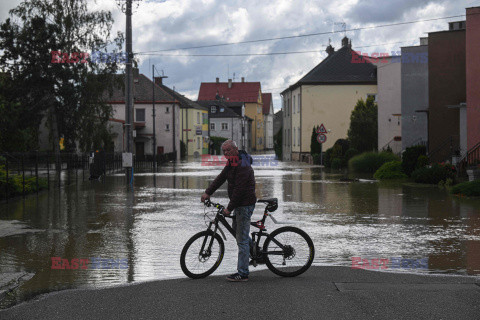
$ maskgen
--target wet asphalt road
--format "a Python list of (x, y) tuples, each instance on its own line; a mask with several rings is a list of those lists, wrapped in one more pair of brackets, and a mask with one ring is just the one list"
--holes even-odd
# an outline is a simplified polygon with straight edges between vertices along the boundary
[(71, 290), (48, 294), (0, 312), (0, 319), (201, 319), (374, 319), (480, 319), (480, 277), (401, 274), (355, 270), (345, 267), (313, 267), (304, 274), (295, 278), (281, 278), (268, 271), (252, 272), (247, 283), (233, 283), (225, 281), (225, 276), (213, 276), (199, 280), (182, 279), (148, 282), (96, 290)]

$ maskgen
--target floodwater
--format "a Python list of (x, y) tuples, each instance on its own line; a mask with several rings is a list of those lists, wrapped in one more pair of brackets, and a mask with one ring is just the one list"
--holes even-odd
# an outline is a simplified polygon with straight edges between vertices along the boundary
[[(79, 181), (72, 185), (0, 204), (0, 274), (15, 273), (27, 273), (31, 279), (24, 281), (10, 300), (21, 301), (41, 293), (70, 288), (95, 288), (144, 281), (185, 277), (181, 270), (179, 260), (183, 245), (194, 234), (205, 229), (205, 213), (209, 213), (200, 202), (200, 195), (222, 169), (218, 166), (203, 166), (200, 161), (161, 166), (156, 173), (136, 173), (133, 191), (127, 187), (123, 174), (109, 175), (102, 181)], [(372, 259), (412, 259), (396, 268), (392, 265), (382, 271), (480, 275), (480, 200), (461, 199), (450, 196), (445, 189), (407, 184), (387, 184), (366, 180), (351, 182), (343, 180), (344, 174), (324, 172), (320, 167), (297, 163), (268, 162), (261, 166), (254, 166), (258, 198), (278, 197), (279, 207), (274, 216), (280, 222), (299, 227), (310, 235), (315, 245), (315, 265), (352, 266), (352, 258), (358, 257), (372, 263)], [(52, 269), (54, 257), (65, 259), (112, 259), (115, 264), (108, 269)], [(226, 253), (222, 264), (214, 274), (224, 274), (236, 272), (236, 246), (233, 238), (227, 233)], [(228, 204), (225, 185), (212, 196), (212, 201)], [(260, 220), (264, 205), (258, 203), (252, 220)], [(283, 225), (267, 219), (267, 227), (270, 231)], [(418, 265), (411, 261), (422, 261)]]

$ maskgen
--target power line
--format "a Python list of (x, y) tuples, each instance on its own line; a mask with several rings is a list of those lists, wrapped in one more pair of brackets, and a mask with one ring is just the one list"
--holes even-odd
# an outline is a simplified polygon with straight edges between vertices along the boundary
[[(281, 52), (265, 53), (257, 53), (235, 54), (169, 54), (147, 53), (140, 53), (136, 55), (156, 56), (173, 57), (235, 57), (240, 56), (238, 57), (247, 56), (264, 56), (283, 55), (296, 54), (317, 53), (324, 50), (324, 47), (323, 49), (304, 51)], [(363, 46), (355, 47), (358, 48), (362, 48), (378, 46), (403, 43), (414, 41), (417, 39), (412, 39), (408, 40), (388, 43)]]
[[(164, 49), (152, 51), (138, 52), (134, 54), (144, 54), (162, 52), (170, 51), (185, 50), (216, 47), (233, 45), (271, 41), (289, 39), (308, 37), (322, 35), (333, 34), (343, 32), (343, 31), (336, 31), (322, 32), (306, 34), (280, 37), (260, 39), (226, 43), (207, 45), (186, 47), (180, 48), (176, 48)], [(353, 31), (357, 31), (380, 28), (396, 26), (425, 22), (448, 19), (454, 18), (465, 17), (466, 13), (462, 15), (459, 15), (444, 17), (426, 19), (411, 21), (395, 23), (365, 27), (356, 28), (345, 30), (346, 32)]]

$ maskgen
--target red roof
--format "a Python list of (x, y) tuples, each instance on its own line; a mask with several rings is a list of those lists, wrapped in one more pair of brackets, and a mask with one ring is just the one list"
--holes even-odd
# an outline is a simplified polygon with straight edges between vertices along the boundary
[(228, 82), (214, 82), (212, 83), (201, 83), (198, 99), (199, 101), (203, 101), (216, 100), (217, 93), (222, 97), (228, 102), (257, 102), (258, 98), (261, 88), (260, 82), (232, 82), (231, 88), (228, 87)]
[(272, 99), (272, 94), (270, 93), (264, 93), (262, 94), (263, 110), (263, 115), (264, 113), (266, 115), (270, 113), (270, 107)]

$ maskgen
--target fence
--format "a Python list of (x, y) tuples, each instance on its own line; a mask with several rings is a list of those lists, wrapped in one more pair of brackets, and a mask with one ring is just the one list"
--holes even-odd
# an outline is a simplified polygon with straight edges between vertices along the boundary
[[(80, 181), (84, 181), (90, 179), (91, 168), (94, 163), (94, 159), (91, 154), (62, 153), (57, 156), (53, 153), (49, 152), (30, 152), (28, 153), (0, 153), (0, 199), (8, 199), (15, 196), (21, 195), (25, 196), (27, 193), (36, 192), (43, 188), (49, 189), (78, 183)], [(105, 175), (123, 172), (121, 153), (104, 153), (100, 166), (102, 174)], [(151, 170), (154, 168), (153, 156), (147, 157), (140, 159), (134, 159), (134, 171)], [(171, 153), (167, 154), (157, 155), (157, 165), (171, 160), (175, 160), (175, 154)]]

